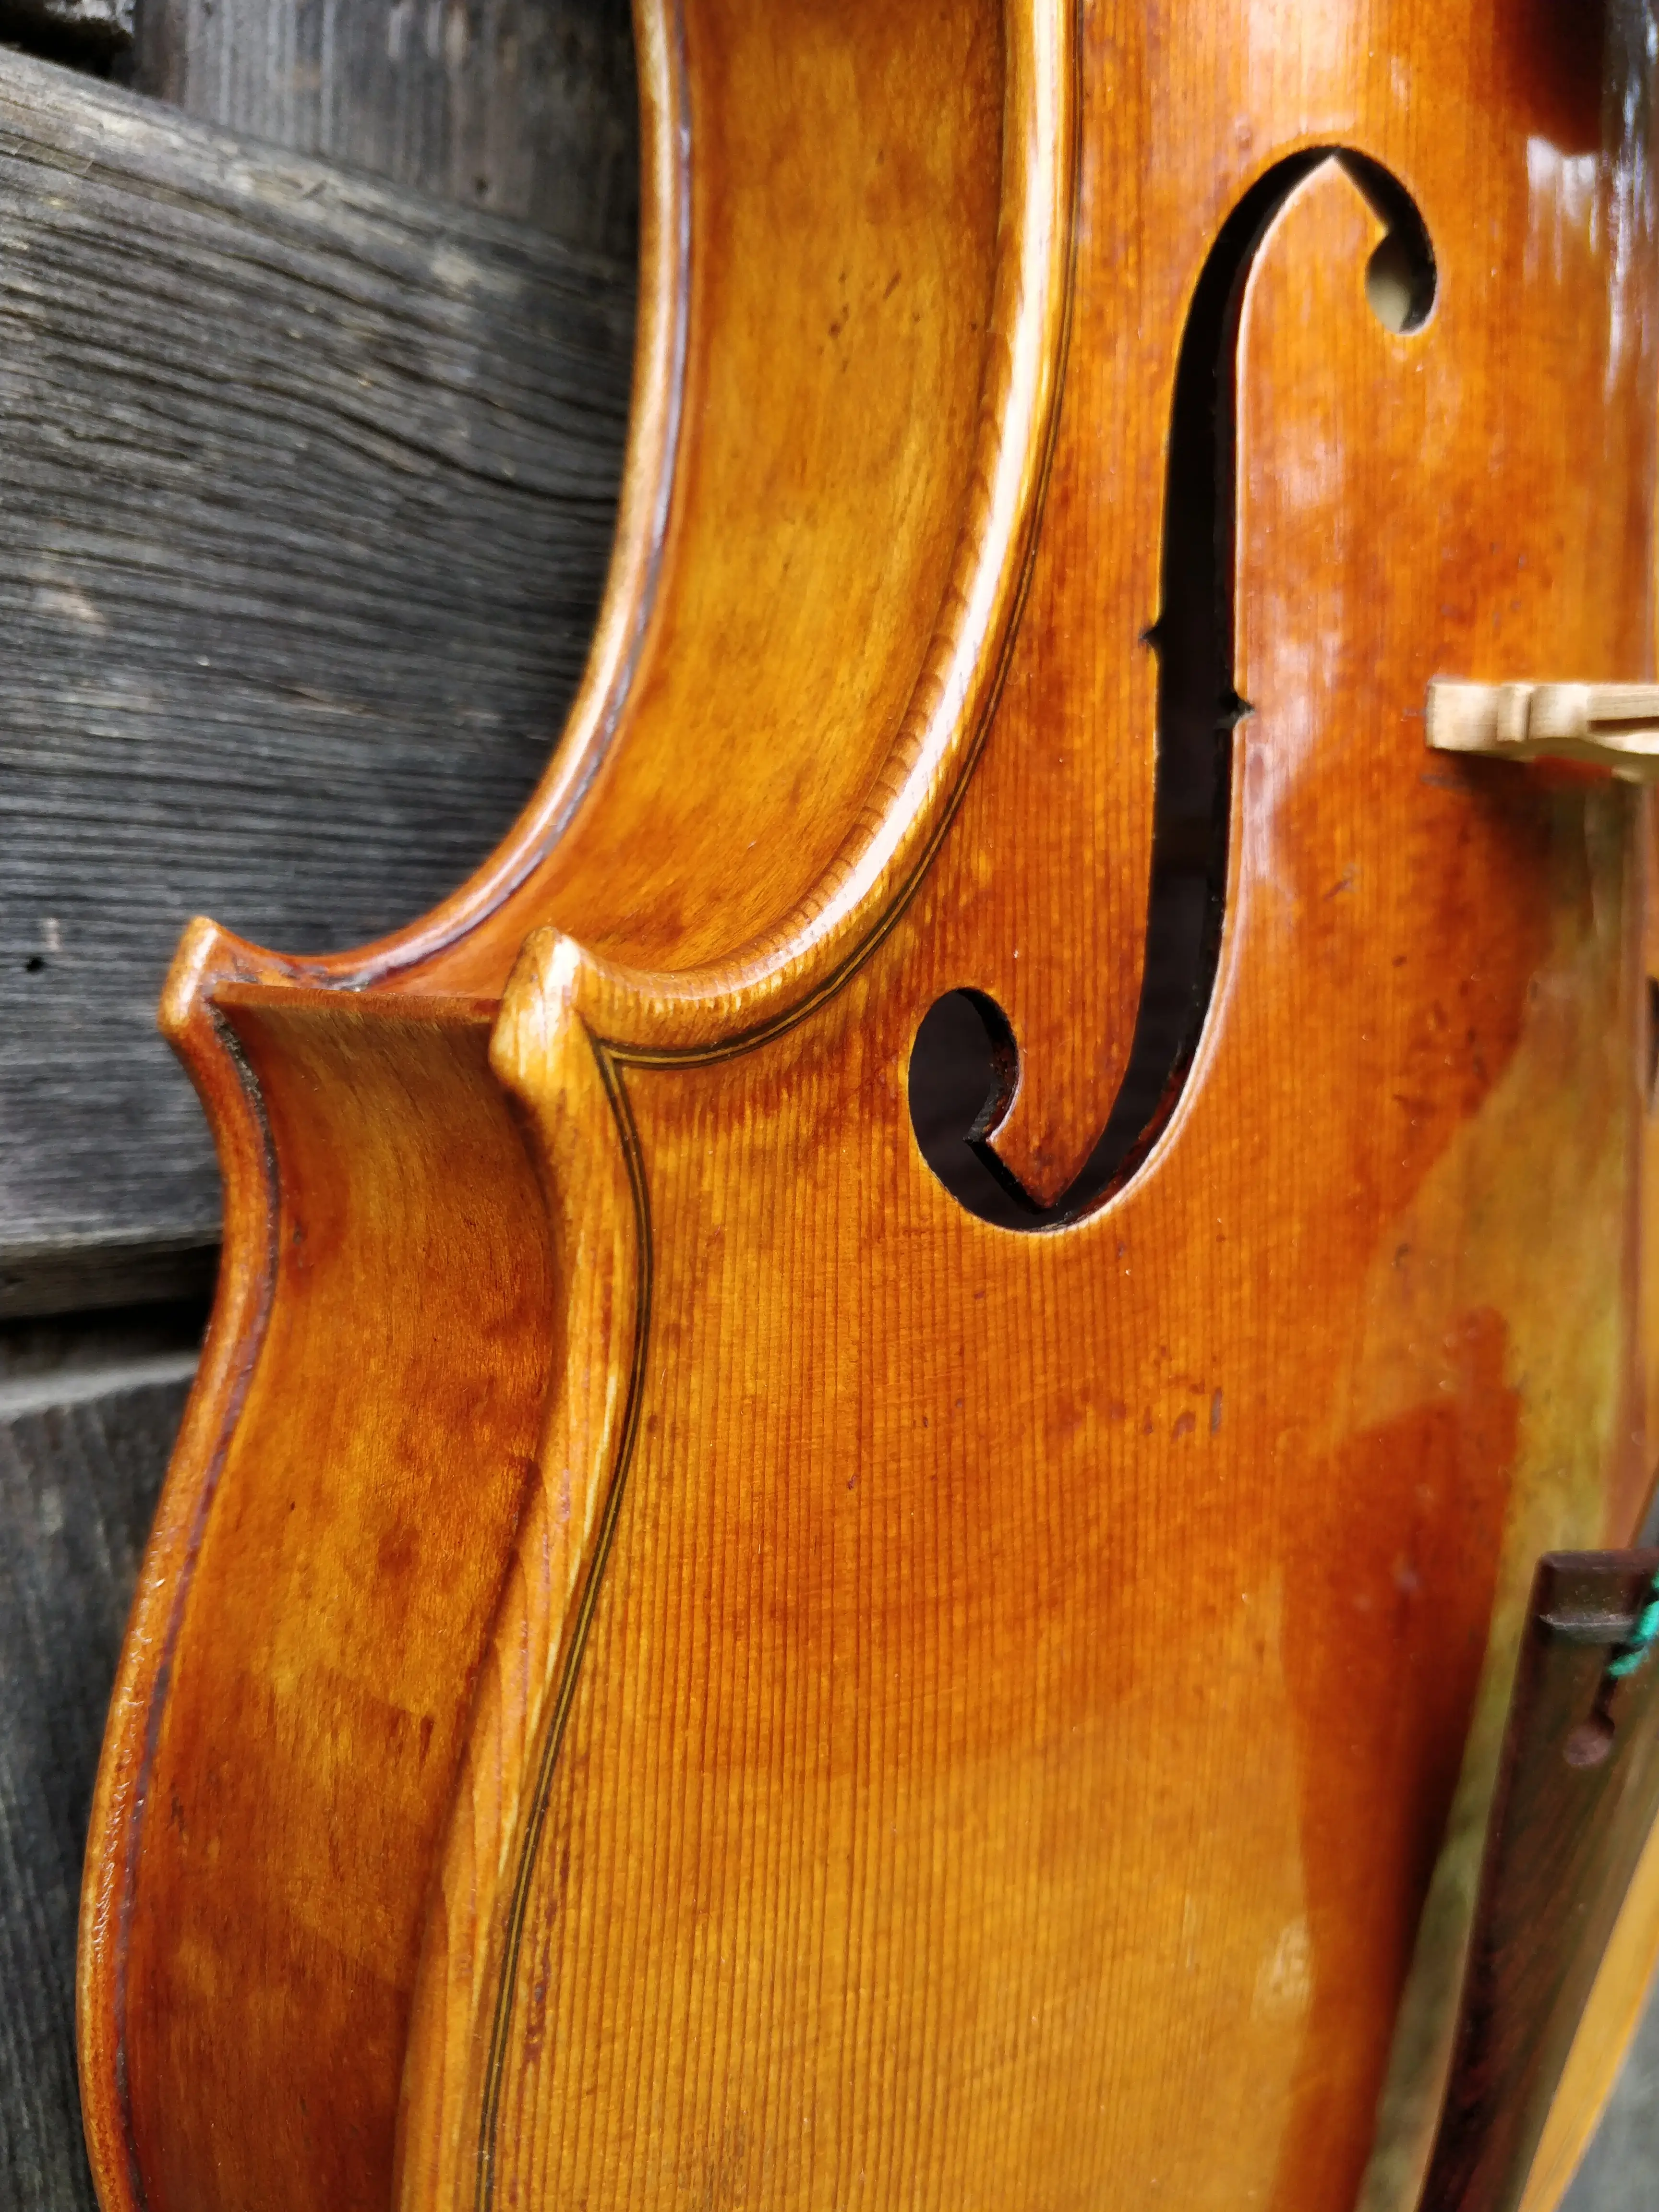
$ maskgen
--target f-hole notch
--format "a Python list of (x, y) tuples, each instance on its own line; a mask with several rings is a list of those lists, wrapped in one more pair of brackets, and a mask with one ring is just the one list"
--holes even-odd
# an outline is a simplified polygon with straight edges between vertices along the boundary
[(964, 1207), (995, 1225), (1027, 1230), (1060, 1227), (1101, 1203), (1131, 1181), (1172, 1115), (1195, 1056), (1212, 996), (1227, 895), (1235, 726), (1251, 710), (1234, 685), (1237, 343), (1243, 295), (1256, 253), (1286, 198), (1326, 161), (1337, 160), (1388, 229), (1366, 268), (1366, 297), (1379, 322), (1395, 333), (1420, 330), (1432, 309), (1437, 287), (1435, 259), (1423, 217), (1403, 185), (1380, 165), (1348, 149), (1323, 146), (1279, 161), (1242, 197), (1215, 239), (1194, 293), (1176, 367), (1166, 483), (1161, 612), (1145, 636), (1158, 655), (1158, 681), (1152, 864), (1141, 992), (1127, 1066), (1102, 1135), (1074, 1182), (1054, 1207), (1037, 1206), (1000, 1161), (989, 1140), (1018, 1088), (1018, 1057), (1010, 1023), (986, 994), (960, 989), (935, 1003), (916, 1033), (908, 1073), (912, 1125), (924, 1158)]

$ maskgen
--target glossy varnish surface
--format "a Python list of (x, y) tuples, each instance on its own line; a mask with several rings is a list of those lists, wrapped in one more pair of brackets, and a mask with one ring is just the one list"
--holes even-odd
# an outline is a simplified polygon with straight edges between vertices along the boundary
[[(703, 0), (641, 20), (651, 212), (633, 463), (611, 601), (562, 760), (497, 866), (406, 939), (329, 963), (282, 963), (205, 931), (177, 971), (172, 1017), (221, 1121), (236, 1236), (214, 1359), (174, 1473), (106, 1753), (88, 1885), (82, 2037), (94, 2155), (109, 2209), (339, 2205), (1170, 2205), (1407, 2212), (1430, 2149), (1516, 1636), (1538, 1553), (1629, 1537), (1649, 1465), (1638, 1333), (1642, 892), (1632, 794), (1425, 752), (1427, 679), (1650, 674), (1651, 301), (1641, 54), (1556, 12), (1388, 8), (766, 9)], [(1103, 1129), (1136, 1028), (1150, 874), (1170, 416), (1194, 289), (1233, 207), (1264, 191), (1222, 385), (1237, 428), (1215, 517), (1235, 546), (1227, 653), (1236, 690), (1224, 924), (1207, 1024), (1156, 1149), (1103, 1206), (1030, 1234), (976, 1218), (921, 1158), (906, 1103), (912, 1040), (941, 993), (971, 986), (1009, 1018), (1020, 1085), (994, 1146), (1034, 1202), (1060, 1201)], [(1427, 227), (1437, 290), (1419, 328), (1388, 328), (1366, 297), (1381, 200), (1325, 149), (1382, 164)]]

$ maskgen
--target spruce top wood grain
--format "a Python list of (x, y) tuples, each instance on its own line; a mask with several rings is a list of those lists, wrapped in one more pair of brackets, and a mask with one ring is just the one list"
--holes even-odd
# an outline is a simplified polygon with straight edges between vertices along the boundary
[[(107, 2212), (708, 2203), (1409, 2209), (1433, 2142), (1510, 1675), (1537, 1554), (1630, 1537), (1645, 1492), (1640, 801), (1424, 756), (1421, 700), (1437, 668), (1496, 681), (1528, 654), (1595, 682), (1649, 679), (1654, 271), (1627, 243), (1649, 203), (1645, 46), (1620, 15), (1593, 52), (1565, 16), (1399, 6), (1072, 9), (1048, 0), (795, 9), (689, 0), (640, 11), (647, 191), (633, 441), (610, 589), (584, 684), (542, 791), (491, 864), (421, 925), (326, 958), (269, 953), (206, 921), (182, 945), (164, 1012), (218, 1131), (229, 1194), (221, 1298), (135, 1613), (101, 1774), (84, 1903), (81, 2032), (90, 2145)], [(986, 1108), (963, 1112), (957, 1149), (1020, 1211), (1018, 1226), (929, 1166), (911, 1119), (909, 1068), (929, 1013), (960, 990), (986, 1032)]]

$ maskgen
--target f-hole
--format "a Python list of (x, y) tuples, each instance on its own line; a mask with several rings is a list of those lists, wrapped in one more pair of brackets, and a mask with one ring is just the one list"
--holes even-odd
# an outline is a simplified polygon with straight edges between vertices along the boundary
[(1172, 1115), (1194, 1058), (1212, 995), (1226, 903), (1235, 726), (1250, 710), (1234, 684), (1237, 341), (1243, 289), (1257, 251), (1289, 193), (1325, 161), (1338, 160), (1388, 228), (1366, 269), (1366, 296), (1379, 321), (1395, 332), (1420, 329), (1433, 307), (1437, 281), (1432, 248), (1420, 214), (1402, 185), (1375, 162), (1346, 149), (1323, 147), (1291, 155), (1271, 168), (1242, 198), (1215, 238), (1194, 294), (1176, 366), (1166, 486), (1160, 613), (1144, 636), (1157, 655), (1158, 678), (1151, 877), (1141, 991), (1127, 1066), (1101, 1137), (1072, 1187), (1052, 1209), (1037, 1206), (1000, 1161), (989, 1140), (1018, 1087), (1018, 1054), (1006, 1017), (981, 991), (951, 992), (928, 1011), (914, 1042), (908, 1078), (912, 1124), (921, 1152), (939, 1178), (968, 1210), (1000, 1226), (1030, 1230), (1062, 1226), (1123, 1188), (1135, 1174)]

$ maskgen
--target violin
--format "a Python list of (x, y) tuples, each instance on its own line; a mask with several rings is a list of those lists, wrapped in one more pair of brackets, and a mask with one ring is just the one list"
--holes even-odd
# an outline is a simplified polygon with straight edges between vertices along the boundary
[[(482, 872), (409, 930), (337, 957), (289, 958), (193, 923), (161, 1010), (211, 1118), (225, 1176), (225, 1253), (213, 1324), (147, 1557), (111, 1714), (88, 1852), (80, 1979), (83, 2102), (103, 2212), (339, 2212), (348, 2208), (1256, 2207), (1299, 2212), (1548, 2212), (1607, 2092), (1659, 1940), (1648, 1615), (1656, 1555), (1634, 1550), (1659, 1441), (1651, 1231), (1652, 811), (1618, 766), (1605, 688), (1651, 683), (1656, 218), (1646, 19), (1622, 8), (845, 1), (637, 0), (646, 203), (631, 445), (609, 588), (582, 689), (539, 793)], [(1497, 687), (1580, 686), (1571, 760)]]

